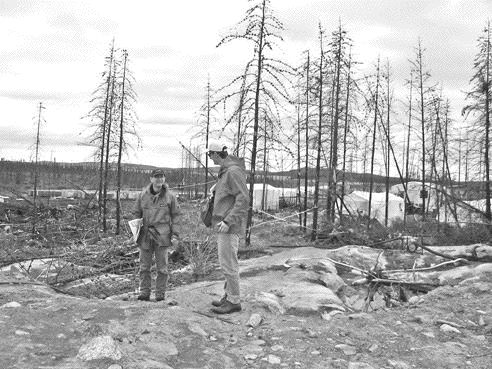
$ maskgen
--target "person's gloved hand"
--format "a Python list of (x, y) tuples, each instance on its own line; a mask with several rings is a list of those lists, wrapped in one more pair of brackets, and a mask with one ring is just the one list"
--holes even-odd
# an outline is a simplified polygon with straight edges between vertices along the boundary
[(209, 193), (210, 197), (214, 196), (215, 192), (215, 190), (216, 184), (215, 184), (210, 188)]
[(230, 227), (225, 221), (222, 221), (217, 224), (217, 231), (220, 233), (226, 233), (228, 232)]

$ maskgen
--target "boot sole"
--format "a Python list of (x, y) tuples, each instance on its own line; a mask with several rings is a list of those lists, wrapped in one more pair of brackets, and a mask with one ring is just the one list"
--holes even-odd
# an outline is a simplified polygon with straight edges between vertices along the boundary
[(218, 309), (211, 309), (212, 311), (213, 312), (217, 314), (228, 314), (236, 312), (240, 312), (242, 309), (241, 307), (237, 308), (234, 308), (227, 311), (223, 311)]

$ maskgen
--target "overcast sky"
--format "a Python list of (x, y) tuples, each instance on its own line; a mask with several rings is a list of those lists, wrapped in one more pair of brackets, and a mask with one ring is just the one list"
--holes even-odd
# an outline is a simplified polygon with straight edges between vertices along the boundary
[[(30, 159), (35, 137), (35, 125), (39, 101), (45, 105), (41, 159), (74, 162), (91, 160), (91, 150), (79, 144), (83, 139), (88, 121), (81, 118), (89, 112), (91, 94), (98, 85), (111, 40), (115, 38), (116, 46), (128, 50), (132, 70), (136, 81), (138, 125), (143, 142), (143, 150), (131, 153), (124, 161), (159, 166), (180, 166), (181, 151), (178, 142), (189, 143), (191, 126), (196, 123), (199, 108), (203, 104), (208, 75), (213, 86), (218, 87), (240, 73), (251, 52), (248, 45), (240, 42), (216, 48), (216, 44), (243, 17), (249, 3), (245, 0), (114, 1), (98, 0), (48, 1), (36, 0), (0, 0), (0, 157), (9, 160)], [(316, 56), (318, 21), (329, 33), (336, 28), (340, 18), (353, 41), (355, 57), (361, 62), (360, 73), (371, 69), (379, 55), (384, 60), (389, 59), (394, 75), (396, 89), (400, 89), (410, 70), (408, 59), (412, 59), (419, 36), (426, 51), (426, 63), (434, 82), (442, 83), (445, 97), (449, 97), (457, 114), (463, 103), (464, 91), (468, 89), (478, 37), (492, 13), (492, 0), (271, 0), (276, 15), (285, 25), (284, 42), (281, 46), (286, 62), (299, 64), (302, 51), (309, 49)]]

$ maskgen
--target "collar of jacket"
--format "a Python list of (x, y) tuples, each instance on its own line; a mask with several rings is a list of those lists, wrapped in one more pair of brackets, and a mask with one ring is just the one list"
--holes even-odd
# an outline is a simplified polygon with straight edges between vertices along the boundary
[(147, 186), (146, 191), (150, 196), (161, 198), (164, 197), (166, 193), (167, 193), (169, 188), (167, 183), (164, 183), (160, 192), (155, 195), (151, 192), (152, 183), (151, 183)]
[(220, 178), (230, 167), (237, 166), (244, 170), (245, 169), (244, 158), (240, 158), (232, 155), (228, 155), (221, 166), (219, 170), (218, 177)]

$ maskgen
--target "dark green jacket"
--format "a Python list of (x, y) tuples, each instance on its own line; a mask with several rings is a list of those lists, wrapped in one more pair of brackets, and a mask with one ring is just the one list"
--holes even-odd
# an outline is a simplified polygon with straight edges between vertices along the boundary
[(163, 189), (156, 195), (152, 194), (150, 189), (153, 184), (149, 184), (138, 196), (134, 205), (133, 214), (136, 218), (143, 218), (143, 225), (137, 243), (142, 249), (148, 249), (152, 238), (150, 234), (149, 227), (153, 227), (157, 232), (158, 236), (156, 241), (159, 246), (167, 247), (171, 246), (171, 238), (173, 234), (179, 234), (178, 223), (177, 221), (180, 214), (179, 206), (174, 195), (168, 188), (167, 184), (164, 184)]

